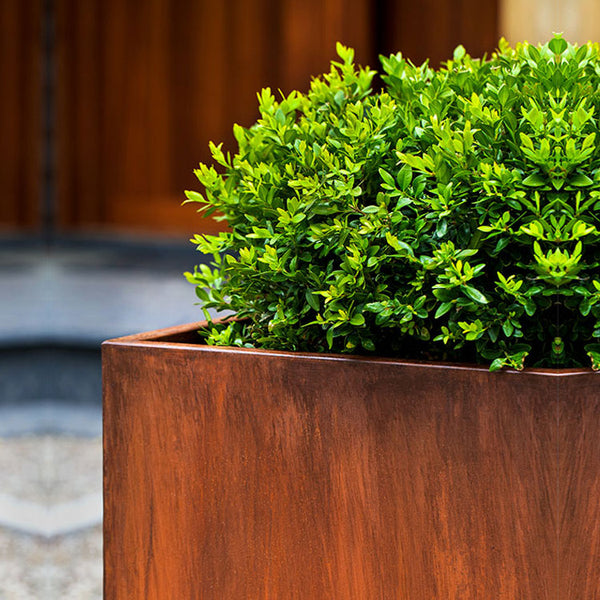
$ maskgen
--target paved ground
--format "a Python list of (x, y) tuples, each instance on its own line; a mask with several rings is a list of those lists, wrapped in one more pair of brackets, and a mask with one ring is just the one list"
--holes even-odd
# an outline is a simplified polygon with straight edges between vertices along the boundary
[(135, 248), (113, 244), (68, 245), (49, 253), (37, 248), (4, 246), (0, 243), (0, 452), (0, 600), (99, 600), (102, 596), (102, 483), (100, 341), (108, 338), (202, 319), (192, 288), (180, 274), (192, 267), (196, 258), (193, 249), (161, 246)]
[(0, 440), (0, 467), (3, 483), (0, 499), (0, 600), (100, 600), (102, 596), (102, 467), (101, 441), (99, 437), (85, 438), (62, 435), (24, 435)]

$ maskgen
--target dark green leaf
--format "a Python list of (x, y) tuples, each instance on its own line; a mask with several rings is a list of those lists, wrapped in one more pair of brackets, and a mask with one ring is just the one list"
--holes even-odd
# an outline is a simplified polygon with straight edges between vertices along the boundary
[(305, 293), (305, 298), (308, 305), (316, 311), (318, 312), (320, 310), (319, 297), (315, 294), (309, 290), (308, 289)]
[(568, 182), (571, 185), (578, 187), (585, 187), (593, 185), (594, 181), (586, 175), (582, 173), (577, 173), (569, 179)]
[(523, 185), (530, 187), (540, 187), (548, 184), (548, 182), (546, 178), (539, 174), (535, 173), (530, 175), (523, 180)]
[(451, 302), (442, 302), (438, 308), (435, 313), (434, 318), (437, 319), (449, 312), (452, 309), (452, 305), (453, 306)]

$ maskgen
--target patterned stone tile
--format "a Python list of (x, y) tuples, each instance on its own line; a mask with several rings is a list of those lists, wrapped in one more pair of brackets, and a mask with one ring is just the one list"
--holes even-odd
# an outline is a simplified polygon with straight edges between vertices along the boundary
[(102, 446), (100, 437), (89, 438), (64, 435), (24, 435), (0, 438), (0, 600), (100, 600), (102, 596), (102, 510), (101, 497), (102, 475)]
[(2, 495), (40, 504), (47, 507), (74, 500), (95, 492), (102, 492), (102, 438), (83, 438), (70, 436), (46, 435), (24, 435), (10, 438), (0, 438), (0, 463), (1, 491)]
[(28, 535), (0, 528), (0, 600), (102, 600), (102, 529), (99, 525), (85, 531), (51, 539)]

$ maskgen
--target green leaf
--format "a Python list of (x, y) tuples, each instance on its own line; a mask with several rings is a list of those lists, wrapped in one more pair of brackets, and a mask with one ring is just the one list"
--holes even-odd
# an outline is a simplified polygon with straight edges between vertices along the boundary
[(396, 188), (396, 184), (393, 177), (386, 171), (382, 168), (379, 168), (378, 172), (383, 180), (389, 187), (394, 189)]
[(525, 311), (527, 315), (531, 317), (535, 314), (536, 310), (536, 305), (534, 301), (532, 299), (528, 298), (524, 305)]
[(447, 231), (447, 220), (445, 219), (441, 219), (438, 223), (436, 229), (436, 235), (439, 239), (440, 238), (444, 237)]
[(522, 132), (520, 134), (520, 138), (524, 148), (525, 149), (532, 151), (534, 150), (534, 147), (532, 139), (526, 134)]
[(412, 180), (412, 168), (408, 165), (404, 165), (399, 171), (397, 176), (397, 180), (398, 186), (402, 191), (407, 190)]
[(308, 289), (305, 293), (305, 298), (308, 305), (314, 310), (318, 312), (320, 310), (319, 297), (311, 291)]
[(356, 313), (350, 320), (350, 324), (356, 326), (361, 326), (365, 324), (365, 319), (363, 315), (359, 313)]
[(533, 173), (524, 179), (522, 183), (526, 186), (531, 187), (538, 187), (547, 185), (547, 179), (541, 175), (537, 173)]
[(583, 316), (587, 316), (590, 312), (591, 308), (591, 304), (589, 298), (585, 297), (580, 304), (579, 308), (580, 312)]
[(495, 372), (501, 370), (505, 365), (505, 361), (501, 358), (497, 358), (492, 361), (492, 362), (489, 369), (491, 372)]
[(379, 212), (380, 208), (379, 206), (374, 205), (370, 205), (362, 208), (361, 211), (362, 212), (366, 214), (374, 214), (378, 212)]
[(466, 53), (464, 46), (460, 45), (455, 48), (453, 55), (453, 59), (458, 62), (462, 60), (464, 57)]
[(439, 284), (434, 286), (433, 290), (433, 294), (435, 297), (443, 302), (448, 302), (455, 298), (455, 293), (451, 290)]
[(461, 288), (465, 294), (471, 299), (476, 302), (482, 304), (488, 304), (488, 299), (480, 291), (473, 287), (468, 285), (462, 285)]
[(514, 327), (512, 323), (508, 320), (503, 323), (502, 328), (503, 332), (506, 337), (511, 337), (514, 331)]
[(499, 328), (497, 327), (491, 327), (488, 331), (488, 335), (490, 339), (495, 344), (497, 340), (499, 335)]
[(285, 124), (286, 118), (285, 114), (281, 108), (278, 108), (275, 113), (275, 119), (279, 125), (283, 126)]
[(412, 248), (405, 242), (400, 240), (389, 232), (386, 232), (386, 240), (391, 247), (397, 251), (406, 253), (412, 256), (414, 255)]
[(594, 181), (589, 177), (583, 173), (578, 172), (573, 176), (569, 178), (568, 183), (571, 185), (578, 187), (585, 187), (593, 185)]
[(557, 35), (550, 41), (548, 45), (550, 49), (553, 53), (557, 55), (561, 55), (567, 49), (568, 45), (566, 41), (559, 35)]
[(437, 319), (449, 312), (452, 308), (453, 306), (452, 302), (442, 302), (438, 308), (435, 313), (434, 318)]
[(210, 301), (210, 297), (206, 289), (202, 288), (203, 287), (197, 286), (195, 290), (197, 296), (201, 301), (206, 302)]
[(334, 331), (333, 327), (330, 327), (326, 332), (326, 339), (327, 345), (329, 349), (332, 349), (334, 336)]
[(361, 338), (361, 344), (367, 351), (371, 352), (375, 352), (376, 350), (375, 344), (374, 344), (373, 340), (372, 340), (368, 338)]
[(195, 202), (202, 203), (206, 202), (206, 201), (203, 196), (199, 193), (194, 191), (184, 191), (185, 195), (187, 199), (186, 202)]

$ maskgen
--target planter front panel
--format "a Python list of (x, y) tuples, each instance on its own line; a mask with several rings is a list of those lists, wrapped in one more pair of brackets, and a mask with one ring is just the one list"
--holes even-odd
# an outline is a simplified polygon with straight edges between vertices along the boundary
[(560, 468), (557, 486), (559, 493), (558, 515), (560, 527), (557, 543), (559, 547), (560, 600), (600, 600), (600, 373), (562, 379), (559, 384), (559, 442), (557, 450)]
[(489, 373), (485, 370), (219, 349), (133, 340), (104, 345), (105, 406), (105, 599), (299, 600), (568, 599), (600, 599), (599, 544), (600, 466), (596, 449), (600, 431), (598, 392), (595, 375), (558, 377), (536, 373)]

